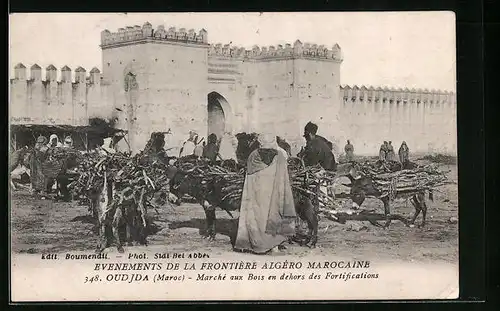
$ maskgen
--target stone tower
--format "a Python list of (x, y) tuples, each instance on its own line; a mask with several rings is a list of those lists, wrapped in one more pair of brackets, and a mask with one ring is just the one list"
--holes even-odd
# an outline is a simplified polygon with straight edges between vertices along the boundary
[(197, 33), (193, 30), (171, 28), (167, 30), (161, 25), (155, 29), (147, 22), (142, 26), (120, 28), (115, 34), (105, 29), (101, 34), (102, 62), (102, 82), (106, 87), (108, 105), (112, 106), (119, 126), (129, 131), (130, 145), (134, 153), (143, 148), (151, 132), (172, 129), (173, 135), (167, 144), (178, 146), (186, 139), (190, 130), (194, 130), (204, 137), (207, 121), (207, 53), (208, 47), (206, 30), (202, 30)]

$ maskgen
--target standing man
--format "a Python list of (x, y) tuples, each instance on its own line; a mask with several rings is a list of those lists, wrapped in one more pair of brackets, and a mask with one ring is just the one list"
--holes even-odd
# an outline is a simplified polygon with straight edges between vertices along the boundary
[(331, 171), (336, 171), (336, 164), (334, 156), (331, 147), (332, 143), (317, 134), (318, 127), (316, 124), (309, 122), (304, 129), (304, 137), (306, 140), (306, 145), (299, 155), (302, 154), (304, 162), (306, 166), (313, 166), (319, 164), (326, 170)]
[(392, 141), (389, 141), (388, 145), (387, 146), (387, 155), (386, 159), (389, 161), (396, 161), (396, 158), (394, 148), (392, 145)]
[(62, 147), (62, 145), (59, 141), (59, 139), (57, 135), (56, 134), (52, 134), (49, 139), (49, 144), (48, 142), (47, 147), (51, 148), (58, 147)]
[(189, 156), (194, 154), (194, 150), (196, 146), (195, 142), (196, 142), (197, 135), (195, 131), (190, 131), (189, 133), (189, 137), (187, 141), (185, 141), (179, 153), (179, 158), (182, 157)]
[(353, 162), (354, 160), (354, 148), (352, 144), (351, 145), (350, 140), (347, 140), (347, 144), (346, 144), (344, 149), (346, 154), (346, 161), (349, 162)]
[(202, 157), (206, 158), (213, 164), (216, 162), (218, 153), (219, 151), (219, 147), (217, 142), (217, 138), (216, 134), (212, 133), (207, 138), (208, 142), (205, 147), (204, 145), (203, 153)]
[(204, 138), (203, 138), (195, 143), (196, 145), (194, 149), (194, 154), (197, 158), (201, 158), (203, 154), (204, 146)]
[(45, 136), (38, 136), (31, 159), (30, 167), (31, 171), (31, 177), (30, 175), (32, 190), (36, 193), (40, 193), (45, 196), (47, 190), (45, 180), (46, 178), (42, 171), (42, 164), (45, 160), (47, 156), (48, 149), (47, 145), (48, 141)]
[(237, 142), (233, 136), (229, 133), (225, 132), (221, 138), (220, 141), (219, 147), (219, 151), (220, 157), (224, 160), (232, 159), (236, 160), (237, 159), (236, 154)]
[(379, 160), (385, 162), (387, 158), (387, 156), (388, 146), (387, 141), (384, 141), (380, 148), (379, 153)]
[[(66, 172), (56, 177), (56, 180), (58, 187), (60, 193), (63, 201), (67, 202), (71, 200), (71, 196), (69, 190), (68, 191), (69, 177), (67, 176), (67, 172)], [(73, 141), (71, 137), (72, 136), (67, 136), (64, 140), (64, 142), (62, 148), (68, 149), (72, 149), (73, 147)], [(69, 164), (68, 162), (66, 167), (68, 170), (68, 167), (76, 166), (76, 160), (73, 158), (66, 160), (72, 162)]]
[(409, 149), (405, 141), (403, 141), (398, 151), (400, 161), (402, 165), (402, 167), (404, 170), (407, 166), (409, 162)]
[(261, 254), (284, 249), (283, 243), (287, 241), (288, 237), (294, 235), (295, 231), (294, 224), (296, 217), (293, 195), (284, 151), (279, 151), (276, 140), (276, 135), (262, 134), (258, 136), (262, 147), (251, 152), (247, 162), (247, 168), (242, 197), (238, 229), (234, 249), (240, 251), (244, 251)]

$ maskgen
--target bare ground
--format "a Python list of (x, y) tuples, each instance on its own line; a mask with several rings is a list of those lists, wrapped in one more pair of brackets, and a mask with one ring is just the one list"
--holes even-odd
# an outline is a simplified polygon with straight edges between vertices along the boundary
[[(410, 261), (444, 261), (450, 263), (458, 263), (458, 224), (449, 222), (451, 217), (458, 218), (458, 192), (456, 184), (442, 186), (434, 196), (434, 202), (429, 202), (427, 225), (423, 228), (410, 228), (397, 221), (393, 222), (389, 229), (378, 228), (367, 222), (356, 222), (362, 226), (360, 231), (352, 230), (352, 223), (341, 224), (322, 218), (320, 222), (317, 248), (313, 250), (304, 247), (292, 246), (288, 249), (288, 253), (301, 257), (313, 252), (325, 256), (360, 258), (364, 257)], [(28, 192), (16, 191), (11, 194), (11, 247), (13, 253), (39, 253), (77, 251), (94, 251), (98, 238), (92, 231), (93, 226), (88, 215), (87, 206), (78, 206), (76, 202), (66, 203), (34, 199)], [(237, 226), (237, 213), (234, 220), (223, 211), (217, 211), (217, 237), (215, 241), (209, 242), (201, 237), (205, 224), (205, 215), (201, 206), (194, 204), (184, 204), (180, 206), (166, 206), (157, 211), (152, 210), (148, 212), (154, 220), (156, 232), (148, 237), (148, 248), (165, 251), (186, 251), (209, 252), (220, 256), (232, 252), (232, 248), (229, 237), (235, 234)], [(409, 218), (414, 213), (411, 204), (399, 201), (393, 203), (392, 212)], [(382, 203), (377, 200), (369, 200), (362, 205), (366, 209), (376, 209), (383, 213)], [(442, 170), (451, 170), (448, 178), (457, 182), (457, 171), (456, 166), (441, 165)], [(416, 224), (420, 224), (421, 216), (417, 220)], [(135, 247), (128, 247), (129, 251)]]

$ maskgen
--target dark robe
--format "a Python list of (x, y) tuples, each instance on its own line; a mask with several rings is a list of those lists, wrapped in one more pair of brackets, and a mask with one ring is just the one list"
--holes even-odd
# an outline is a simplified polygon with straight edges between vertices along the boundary
[(407, 146), (403, 145), (401, 145), (398, 152), (400, 161), (404, 169), (406, 167), (409, 161), (409, 150)]
[(47, 183), (46, 178), (42, 171), (42, 163), (46, 160), (47, 156), (48, 148), (44, 145), (38, 144), (34, 149), (33, 154), (31, 158), (31, 165), (30, 163), (31, 169), (30, 176), (32, 188), (37, 191), (47, 191)]
[(316, 135), (316, 137), (326, 143), (326, 144), (330, 150), (333, 150), (333, 146), (332, 142), (325, 138), (319, 135)]
[(304, 162), (306, 166), (313, 166), (319, 164), (326, 170), (332, 171), (336, 170), (336, 164), (334, 156), (332, 151), (328, 144), (324, 141), (326, 140), (320, 136), (316, 136), (316, 137), (308, 141), (305, 147), (304, 152)]
[(209, 159), (209, 161), (213, 163), (216, 161), (219, 147), (218, 146), (216, 143), (209, 143), (204, 147), (203, 152), (203, 157)]
[(346, 159), (349, 163), (350, 162), (354, 160), (354, 148), (352, 144), (346, 144), (345, 148), (344, 148), (346, 155)]

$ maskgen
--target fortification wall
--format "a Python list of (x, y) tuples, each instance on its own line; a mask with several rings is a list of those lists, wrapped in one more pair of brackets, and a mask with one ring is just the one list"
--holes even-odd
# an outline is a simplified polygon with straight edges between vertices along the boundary
[[(101, 45), (103, 56), (103, 73), (105, 78), (112, 86), (111, 96), (115, 105), (123, 110), (121, 119), (129, 132), (130, 144), (134, 153), (142, 148), (152, 132), (173, 130), (166, 143), (170, 146), (181, 146), (191, 129), (205, 136), (207, 124), (207, 56), (206, 31), (202, 30), (196, 35), (193, 30), (186, 31), (183, 27), (177, 31), (173, 26), (167, 31), (161, 25), (155, 30), (148, 22), (141, 26), (121, 28), (114, 34), (106, 30), (102, 32)], [(126, 79), (133, 81), (133, 86), (126, 87)], [(173, 152), (178, 152), (177, 147)]]
[(350, 139), (355, 147), (356, 153), (363, 154), (375, 154), (384, 140), (392, 140), (392, 144), (399, 147), (402, 141), (406, 141), (412, 151), (417, 152), (431, 152), (456, 153), (456, 101), (455, 94), (440, 90), (402, 89), (379, 88), (360, 86), (341, 86), (340, 91), (342, 102), (341, 116), (343, 126), (346, 130), (342, 138), (344, 145), (346, 139)]
[(255, 46), (249, 49), (219, 43), (210, 46), (209, 53), (209, 62), (224, 59), (229, 61), (234, 67), (240, 69), (233, 72), (225, 70), (226, 76), (216, 82), (227, 79), (238, 84), (237, 73), (242, 75), (241, 84), (245, 95), (243, 102), (238, 102), (238, 107), (242, 107), (241, 129), (245, 131), (275, 131), (290, 142), (294, 151), (298, 151), (303, 144), (302, 134), (304, 125), (311, 120), (319, 123), (325, 133), (333, 135), (337, 124), (333, 125), (327, 122), (326, 114), (337, 116), (339, 107), (340, 63), (342, 59), (340, 47), (336, 44), (330, 49), (320, 45), (300, 42), (298, 39), (294, 44), (261, 47)]
[(57, 81), (58, 71), (52, 64), (45, 69), (45, 79), (42, 79), (42, 68), (35, 63), (30, 69), (30, 78), (27, 77), (27, 68), (22, 64), (18, 64), (14, 70), (15, 78), (10, 81), (10, 96), (9, 109), (10, 123), (15, 124), (36, 124), (55, 125), (59, 124), (74, 125), (87, 125), (90, 116), (106, 117), (106, 113), (101, 106), (103, 99), (100, 83), (100, 73), (95, 67), (88, 76), (85, 69), (80, 67), (73, 73), (69, 67), (65, 66), (61, 69), (60, 81)]
[(61, 69), (61, 80), (56, 82), (57, 70), (53, 65), (46, 68), (46, 78), (42, 81), (42, 69), (36, 64), (32, 66), (30, 78), (26, 78), (26, 67), (20, 63), (15, 69), (15, 77), (11, 82), (10, 118), (12, 123), (62, 124), (85, 125), (90, 117), (118, 118), (118, 127), (128, 130), (132, 150), (136, 151), (142, 148), (152, 132), (172, 130), (173, 134), (167, 137), (169, 146), (179, 147), (187, 137), (190, 130), (195, 130), (202, 136), (208, 135), (208, 94), (215, 92), (224, 99), (223, 109), (226, 120), (225, 130), (233, 134), (238, 132), (273, 131), (290, 141), (294, 154), (304, 145), (303, 132), (304, 125), (311, 120), (319, 125), (319, 134), (333, 141), (336, 155), (340, 154), (347, 139), (351, 139), (357, 154), (376, 154), (382, 141), (391, 140), (396, 147), (405, 139), (413, 152), (441, 152), (456, 153), (456, 101), (453, 93), (437, 91), (340, 86), (340, 67), (343, 59), (340, 47), (336, 43), (331, 49), (324, 46), (297, 41), (292, 44), (246, 48), (220, 43), (209, 45), (207, 32), (202, 28), (199, 32), (171, 27), (167, 30), (161, 24), (155, 29), (147, 22), (142, 26), (128, 26), (113, 33), (105, 29), (101, 34), (103, 78), (97, 68), (92, 69), (88, 77), (84, 68), (78, 67), (74, 73), (66, 66)]

